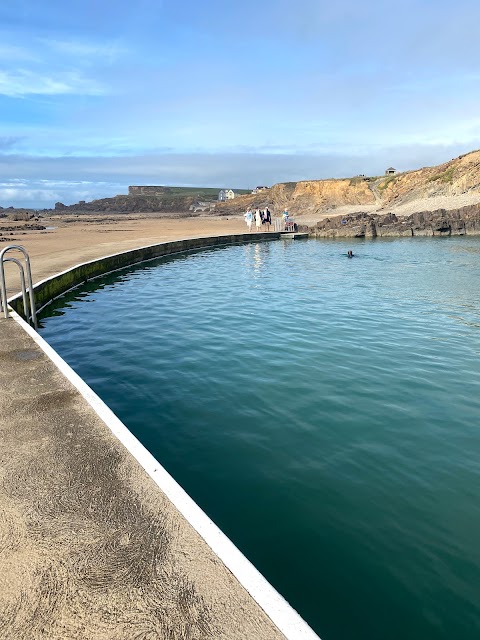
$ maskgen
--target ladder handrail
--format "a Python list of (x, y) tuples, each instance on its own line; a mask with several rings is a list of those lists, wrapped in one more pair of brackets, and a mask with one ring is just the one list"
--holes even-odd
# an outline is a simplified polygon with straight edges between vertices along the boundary
[(17, 259), (13, 257), (4, 258), (3, 259), (3, 263), (8, 262), (12, 262), (18, 265), (19, 269), (21, 282), (24, 311), (25, 316), (28, 320), (29, 316), (28, 299), (26, 294), (25, 279), (24, 269), (22, 263)]
[(31, 318), (35, 328), (37, 327), (37, 320), (32, 279), (30, 261), (28, 254), (25, 248), (19, 245), (9, 245), (0, 252), (0, 282), (1, 304), (3, 307), (5, 318), (9, 318), (7, 295), (5, 278), (4, 263), (8, 261), (14, 262), (21, 267), (22, 293), (24, 301), (24, 309), (27, 320), (29, 320), (29, 315), (27, 307), (25, 304), (26, 298), (25, 281), (23, 269), (23, 265), (15, 258), (5, 258), (5, 254), (12, 250), (20, 251), (23, 255), (25, 262), (29, 296), (30, 302)]

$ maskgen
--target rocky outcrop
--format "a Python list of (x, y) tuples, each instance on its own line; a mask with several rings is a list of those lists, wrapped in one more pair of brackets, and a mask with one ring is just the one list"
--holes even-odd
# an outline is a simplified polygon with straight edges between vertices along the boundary
[(7, 209), (5, 214), (0, 214), (1, 219), (6, 217), (8, 220), (15, 221), (27, 221), (35, 217), (33, 212), (29, 210), (25, 209), (14, 209), (12, 208), (8, 210)]
[(188, 213), (196, 202), (197, 198), (193, 196), (177, 197), (179, 196), (132, 196), (121, 195), (110, 198), (99, 199), (89, 202), (82, 201), (77, 204), (67, 206), (60, 203), (56, 203), (55, 208), (55, 212), (64, 214), (69, 213), (148, 213), (156, 212), (163, 213)]
[(44, 230), (47, 228), (43, 225), (39, 224), (23, 224), (25, 225), (2, 226), (0, 228), (2, 232), (19, 231), (30, 230)]
[(80, 201), (76, 204), (66, 206), (59, 202), (55, 204), (55, 212), (64, 214), (69, 213), (114, 213), (118, 214), (129, 213), (152, 213), (186, 215), (191, 215), (200, 212), (213, 212), (217, 203), (218, 190), (213, 188), (178, 187), (156, 186), (130, 186), (128, 195), (118, 195), (113, 197), (94, 200), (90, 202)]
[(361, 212), (343, 216), (338, 216), (320, 221), (313, 227), (308, 228), (309, 232), (316, 237), (337, 238), (366, 238), (389, 237), (436, 236), (467, 235), (480, 235), (480, 205), (473, 205), (450, 211), (441, 209), (433, 212), (420, 212), (404, 217), (398, 217), (393, 213), (382, 215)]

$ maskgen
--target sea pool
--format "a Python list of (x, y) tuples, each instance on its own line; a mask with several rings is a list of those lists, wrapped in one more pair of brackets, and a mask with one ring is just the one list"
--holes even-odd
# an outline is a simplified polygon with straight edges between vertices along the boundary
[[(480, 239), (464, 237), (353, 241), (279, 241), (198, 251), (153, 262), (97, 280), (63, 298), (43, 314), (41, 334), (91, 386), (220, 527), (325, 640), (478, 639), (480, 625)], [(352, 260), (345, 257), (349, 248), (357, 255)]]

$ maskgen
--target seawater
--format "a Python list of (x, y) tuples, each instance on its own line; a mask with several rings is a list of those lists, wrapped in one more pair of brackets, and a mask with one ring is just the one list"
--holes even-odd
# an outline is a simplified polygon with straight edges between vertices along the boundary
[[(157, 261), (101, 279), (65, 297), (42, 318), (42, 334), (107, 403), (185, 489), (325, 640), (479, 639), (480, 626), (480, 238), (433, 238), (365, 241), (280, 241), (205, 250)], [(345, 257), (349, 248), (357, 255), (352, 260)]]

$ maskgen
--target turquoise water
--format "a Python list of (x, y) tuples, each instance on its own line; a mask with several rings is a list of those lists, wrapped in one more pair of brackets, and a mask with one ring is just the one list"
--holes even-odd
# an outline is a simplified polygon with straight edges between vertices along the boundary
[[(234, 542), (325, 640), (478, 639), (480, 628), (480, 238), (441, 238), (364, 241), (283, 241), (206, 250), (162, 260), (96, 281), (66, 297), (42, 322), (42, 336), (73, 366)], [(351, 260), (344, 255), (351, 247), (357, 256)]]

